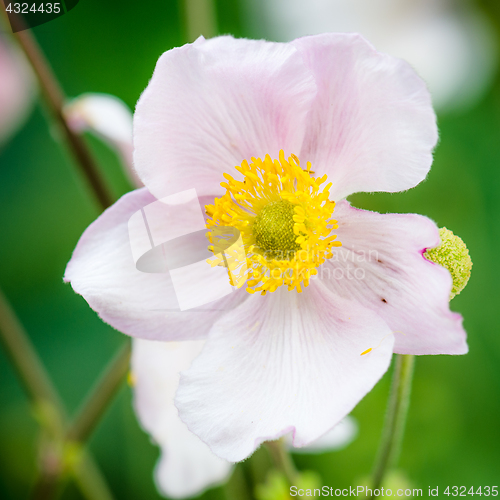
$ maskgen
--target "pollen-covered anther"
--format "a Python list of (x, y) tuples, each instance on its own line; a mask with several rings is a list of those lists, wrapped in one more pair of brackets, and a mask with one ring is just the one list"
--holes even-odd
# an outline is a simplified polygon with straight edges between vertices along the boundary
[(326, 176), (313, 178), (310, 161), (303, 170), (298, 159), (294, 154), (286, 160), (282, 150), (278, 160), (272, 160), (268, 154), (264, 159), (255, 158), (249, 163), (245, 160), (235, 169), (243, 176), (243, 180), (237, 180), (225, 172), (226, 182), (220, 183), (227, 191), (221, 198), (215, 199), (214, 204), (205, 206), (208, 217), (207, 226), (210, 230), (218, 226), (229, 226), (239, 229), (246, 253), (247, 283), (247, 292), (252, 293), (259, 291), (263, 294), (274, 291), (283, 284), (290, 290), (302, 291), (302, 286), (308, 286), (310, 277), (317, 274), (317, 267), (333, 256), (333, 248), (342, 245), (331, 232), (337, 228), (337, 221), (331, 219), (336, 204), (328, 199), (331, 183), (321, 187), (327, 180)]

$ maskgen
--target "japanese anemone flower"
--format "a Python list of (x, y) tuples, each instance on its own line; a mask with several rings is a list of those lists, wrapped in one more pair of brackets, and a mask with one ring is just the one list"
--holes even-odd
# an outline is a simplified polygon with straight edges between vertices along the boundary
[[(225, 481), (233, 469), (232, 464), (214, 455), (205, 443), (193, 434), (179, 418), (173, 399), (179, 383), (179, 372), (187, 368), (200, 352), (204, 344), (203, 340), (179, 342), (163, 342), (135, 339), (132, 345), (131, 378), (133, 390), (134, 410), (143, 428), (161, 448), (161, 456), (155, 469), (155, 481), (159, 491), (169, 497), (183, 498), (200, 494), (206, 489)], [(132, 168), (132, 114), (125, 103), (113, 95), (85, 93), (70, 101), (65, 107), (64, 112), (69, 124), (76, 132), (91, 131), (116, 151), (122, 161), (125, 172), (136, 187), (143, 187)], [(287, 446), (297, 453), (319, 453), (341, 449), (346, 446), (357, 436), (357, 424), (353, 417), (347, 416), (338, 425), (307, 447), (296, 449), (291, 446), (291, 436), (287, 435)]]
[[(161, 448), (161, 456), (155, 469), (155, 481), (159, 491), (169, 497), (182, 498), (193, 496), (226, 480), (233, 469), (232, 464), (221, 459), (212, 453), (206, 444), (188, 430), (185, 424), (179, 419), (177, 410), (174, 405), (174, 397), (179, 383), (179, 372), (188, 368), (203, 347), (204, 341), (164, 342), (135, 339), (132, 345), (131, 376), (133, 391), (134, 410), (143, 428)], [(143, 187), (132, 169), (132, 114), (125, 104), (113, 95), (86, 93), (70, 101), (65, 107), (65, 115), (71, 127), (78, 132), (85, 130), (93, 132), (118, 153), (122, 160), (125, 172), (136, 187)], [(286, 436), (288, 447), (296, 453), (319, 453), (341, 449), (346, 446), (357, 436), (357, 424), (353, 417), (348, 416), (330, 431), (307, 447), (296, 449), (291, 446), (291, 435)]]
[[(393, 352), (407, 354), (464, 354), (467, 350), (461, 316), (448, 309), (452, 280), (449, 271), (425, 259), (423, 252), (440, 244), (439, 230), (431, 220), (415, 214), (380, 214), (352, 208), (344, 197), (359, 191), (401, 191), (415, 186), (428, 175), (437, 138), (436, 120), (426, 86), (407, 63), (378, 52), (358, 34), (324, 34), (283, 44), (218, 37), (170, 50), (161, 56), (149, 85), (138, 102), (134, 118), (134, 165), (144, 187), (124, 196), (93, 223), (81, 237), (64, 276), (106, 322), (128, 335), (153, 340), (206, 340), (200, 354), (181, 375), (175, 401), (182, 421), (218, 456), (234, 463), (248, 457), (261, 443), (292, 432), (294, 447), (306, 446), (336, 425), (378, 381), (388, 368)], [(132, 215), (159, 199), (194, 188), (206, 209), (210, 231), (221, 225), (239, 229), (247, 252), (246, 262), (250, 275), (246, 285), (208, 305), (179, 312), (170, 273), (143, 273), (135, 267), (128, 235), (128, 222)], [(185, 235), (189, 213), (173, 205), (163, 220), (163, 234)], [(196, 281), (197, 275), (185, 275), (185, 281)]]

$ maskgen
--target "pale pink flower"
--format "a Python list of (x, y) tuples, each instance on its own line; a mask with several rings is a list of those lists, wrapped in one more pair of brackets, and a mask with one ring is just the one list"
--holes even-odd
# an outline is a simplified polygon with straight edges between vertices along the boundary
[[(174, 398), (179, 380), (179, 372), (188, 368), (195, 357), (201, 352), (204, 341), (163, 342), (134, 339), (131, 364), (134, 395), (134, 408), (143, 427), (161, 448), (161, 456), (154, 473), (156, 485), (161, 493), (173, 498), (182, 498), (197, 495), (206, 489), (222, 483), (227, 480), (233, 468), (233, 464), (222, 459), (213, 454), (205, 443), (192, 433), (180, 419), (174, 403)], [(319, 453), (343, 448), (353, 440), (357, 432), (357, 427), (353, 417), (346, 417), (340, 424), (309, 446), (296, 451), (307, 453)], [(289, 444), (291, 448), (291, 438)]]
[(34, 79), (31, 71), (21, 53), (4, 38), (0, 34), (0, 145), (6, 141), (20, 126), (26, 118), (29, 112), (32, 108), (35, 91)]
[[(450, 311), (448, 300), (452, 284), (449, 272), (423, 258), (424, 249), (439, 245), (438, 227), (427, 218), (412, 214), (384, 215), (352, 208), (344, 198), (355, 191), (401, 191), (417, 185), (428, 175), (438, 132), (427, 88), (407, 63), (378, 52), (359, 35), (325, 34), (282, 44), (222, 37), (193, 43), (167, 52), (159, 59), (154, 75), (138, 104), (134, 118), (134, 167), (146, 187), (127, 194), (84, 231), (64, 276), (106, 322), (128, 335), (155, 340), (207, 340), (202, 350), (180, 379), (175, 402), (182, 420), (216, 455), (229, 461), (239, 461), (250, 455), (260, 443), (292, 432), (294, 447), (306, 446), (336, 425), (376, 383), (389, 366), (392, 352), (414, 354), (464, 354), (467, 350), (461, 316)], [(196, 310), (179, 312), (169, 274), (142, 273), (135, 268), (128, 240), (128, 219), (153, 201), (194, 187), (204, 206), (225, 193), (220, 184), (224, 173), (234, 174), (234, 166), (252, 157), (278, 158), (280, 150), (297, 154), (304, 163), (311, 160), (315, 178), (326, 175), (332, 183), (328, 198), (337, 202), (334, 214), (340, 247), (336, 247), (301, 294), (282, 286), (264, 296), (239, 290)], [(181, 234), (188, 215), (177, 209), (164, 220), (172, 234)]]

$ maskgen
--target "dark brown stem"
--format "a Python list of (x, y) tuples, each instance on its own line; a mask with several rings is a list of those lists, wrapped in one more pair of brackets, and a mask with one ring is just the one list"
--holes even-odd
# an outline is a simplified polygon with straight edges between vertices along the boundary
[[(63, 112), (63, 107), (66, 99), (50, 66), (36, 40), (28, 29), (13, 33), (31, 65), (33, 70), (37, 77), (43, 97), (54, 118), (59, 125), (61, 132), (82, 172), (93, 190), (102, 209), (106, 209), (113, 203), (113, 199), (106, 186), (90, 153), (86, 144), (81, 136), (72, 131), (67, 122)], [(11, 13), (8, 18), (4, 4), (0, 2), (0, 10), (8, 23), (9, 17), (11, 23), (18, 28), (23, 28), (24, 19)]]

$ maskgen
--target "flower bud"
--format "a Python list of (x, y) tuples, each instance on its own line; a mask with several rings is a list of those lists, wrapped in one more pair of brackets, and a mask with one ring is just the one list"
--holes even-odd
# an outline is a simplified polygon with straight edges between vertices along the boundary
[(434, 248), (428, 250), (423, 254), (427, 259), (448, 269), (452, 277), (453, 284), (450, 296), (450, 300), (460, 293), (466, 285), (470, 277), (472, 265), (472, 261), (470, 257), (469, 252), (463, 240), (445, 227), (439, 229), (441, 240), (441, 244)]

